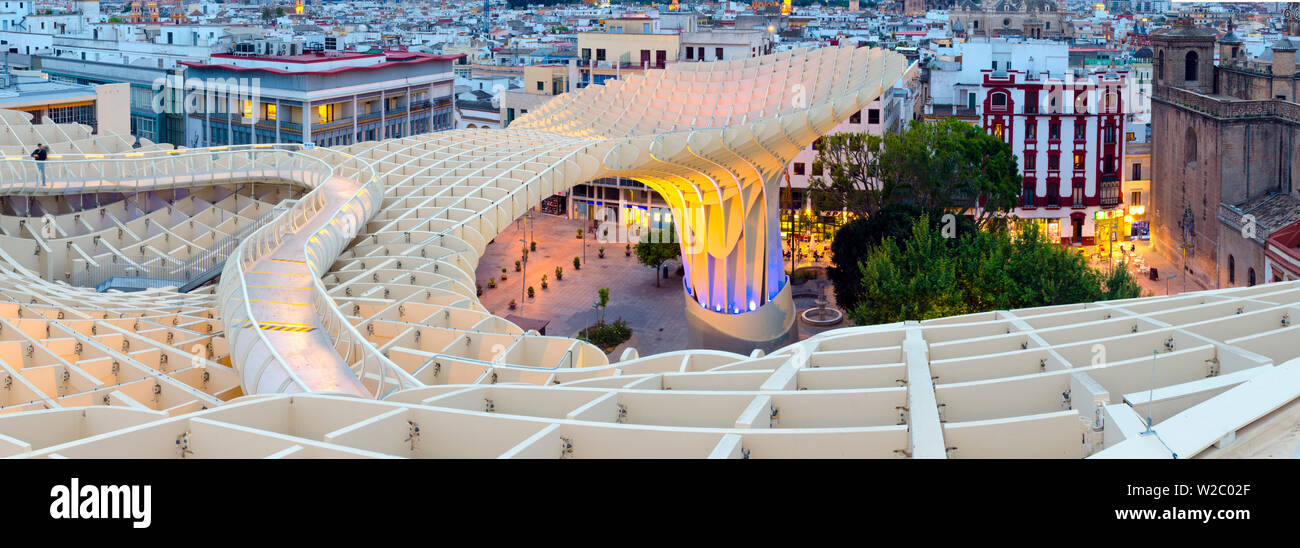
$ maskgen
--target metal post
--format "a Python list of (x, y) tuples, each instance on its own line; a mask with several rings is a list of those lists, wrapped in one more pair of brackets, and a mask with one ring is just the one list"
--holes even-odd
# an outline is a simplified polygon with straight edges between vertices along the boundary
[(1151, 416), (1151, 408), (1153, 400), (1155, 368), (1157, 358), (1159, 353), (1158, 349), (1153, 350), (1153, 358), (1151, 372), (1151, 387), (1149, 392), (1146, 422), (1146, 429), (1142, 434), (1152, 434), (1154, 431)]

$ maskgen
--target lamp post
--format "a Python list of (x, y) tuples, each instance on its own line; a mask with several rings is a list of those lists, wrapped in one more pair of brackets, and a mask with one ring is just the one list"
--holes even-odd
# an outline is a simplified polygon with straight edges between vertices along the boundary
[(524, 245), (521, 259), (522, 267), (521, 286), (520, 313), (522, 316), (524, 303), (526, 301), (525, 294), (527, 283), (526, 268), (528, 257), (528, 245), (522, 237), (518, 240)]

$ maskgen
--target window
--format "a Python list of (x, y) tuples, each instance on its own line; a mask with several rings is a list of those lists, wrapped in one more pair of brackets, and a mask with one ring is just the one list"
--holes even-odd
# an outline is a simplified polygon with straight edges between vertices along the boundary
[(1082, 121), (1077, 121), (1074, 125), (1074, 140), (1086, 140), (1086, 126)]
[(1127, 142), (1131, 142), (1135, 140), (1135, 133), (1131, 132), (1127, 132), (1126, 135), (1126, 140)]
[(821, 145), (823, 141), (823, 138), (818, 138), (813, 141), (812, 145), (811, 145), (813, 150), (819, 150)]
[(880, 124), (880, 109), (868, 109), (868, 124)]
[(1079, 170), (1084, 169), (1084, 154), (1080, 152), (1076, 152), (1073, 156), (1073, 165), (1074, 169)]
[(686, 47), (688, 48), (685, 48), (685, 58), (688, 60), (693, 60), (694, 58), (694, 48), (690, 47)]
[(536, 83), (537, 91), (544, 91), (544, 82), (542, 81), (537, 81)]
[(1033, 172), (1036, 168), (1036, 155), (1032, 154), (1027, 154), (1024, 159), (1024, 170), (1027, 172)]
[(1007, 97), (1005, 93), (994, 93), (991, 97), (991, 104), (996, 107), (1005, 107), (1007, 104)]
[(1060, 122), (1050, 122), (1049, 125), (1049, 140), (1060, 140)]
[(591, 49), (589, 48), (582, 48), (581, 57), (582, 59), (586, 60), (590, 60), (591, 56)]
[(1036, 89), (1032, 91), (1026, 91), (1025, 95), (1024, 112), (1028, 114), (1033, 114), (1038, 112), (1038, 93)]
[(823, 176), (823, 165), (819, 163), (814, 163), (812, 167), (812, 176)]
[(1116, 128), (1112, 126), (1105, 128), (1104, 134), (1104, 142), (1108, 144), (1112, 144), (1116, 142)]
[(1142, 166), (1139, 162), (1132, 165), (1131, 174), (1131, 180), (1142, 180)]
[(1185, 163), (1187, 167), (1195, 168), (1197, 163), (1197, 138), (1194, 129), (1189, 127), (1185, 135)]
[(1021, 206), (1027, 208), (1035, 206), (1035, 198), (1036, 186), (1034, 182), (1027, 179), (1023, 184), (1022, 191), (1022, 199)]
[(1235, 259), (1233, 255), (1229, 255), (1227, 263), (1228, 265), (1228, 272), (1229, 284), (1235, 284)]
[(1142, 205), (1142, 192), (1139, 190), (1131, 192), (1130, 201), (1129, 203), (1132, 205)]
[(715, 49), (715, 56), (716, 60), (723, 60), (724, 58), (724, 52), (723, 48), (719, 47)]
[(597, 54), (597, 61), (602, 61), (606, 60), (606, 50), (604, 49), (598, 49), (596, 50)]
[(993, 136), (1000, 140), (1004, 139), (1004, 127), (1002, 123), (998, 121), (993, 127)]
[(319, 123), (329, 123), (334, 121), (335, 112), (333, 103), (326, 105), (317, 105), (317, 111), (319, 119)]
[(1058, 181), (1053, 181), (1049, 180), (1047, 184), (1047, 206), (1059, 207), (1059, 197), (1060, 191), (1059, 186), (1060, 186)]
[(1190, 51), (1186, 54), (1185, 61), (1185, 81), (1197, 81), (1198, 55), (1196, 51)]
[(1253, 267), (1248, 269), (1248, 277), (1247, 281), (1248, 285), (1253, 287), (1256, 283), (1256, 275), (1255, 271)]
[(802, 162), (796, 162), (793, 164), (794, 170), (794, 175), (805, 175), (805, 164)]
[(849, 122), (852, 123), (857, 124), (861, 123), (861, 111), (857, 111), (850, 116)]
[(1026, 140), (1036, 140), (1036, 131), (1037, 123), (1031, 121), (1026, 124), (1025, 129), (1025, 134)]
[(1059, 170), (1059, 155), (1053, 154), (1049, 154), (1048, 159), (1048, 170), (1053, 170), (1051, 171)]
[(1083, 207), (1085, 202), (1084, 191), (1084, 185), (1083, 181), (1075, 180), (1072, 186), (1072, 206), (1077, 207)]

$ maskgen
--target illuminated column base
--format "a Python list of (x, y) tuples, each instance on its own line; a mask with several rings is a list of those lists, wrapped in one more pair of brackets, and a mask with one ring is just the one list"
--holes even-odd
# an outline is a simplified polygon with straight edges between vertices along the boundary
[(791, 286), (788, 282), (771, 301), (750, 312), (726, 313), (705, 309), (689, 295), (683, 292), (685, 302), (690, 348), (702, 348), (727, 351), (745, 355), (749, 355), (755, 348), (768, 352), (798, 341), (798, 335), (795, 309), (791, 293)]

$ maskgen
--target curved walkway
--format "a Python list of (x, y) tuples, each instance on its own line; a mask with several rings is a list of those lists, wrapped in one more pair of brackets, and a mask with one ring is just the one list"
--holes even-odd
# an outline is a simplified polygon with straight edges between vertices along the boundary
[[(312, 192), (323, 196), (323, 206), (296, 231), (286, 235), (279, 246), (245, 269), (248, 301), (255, 322), (237, 318), (227, 323), (236, 329), (255, 329), (260, 327), (269, 343), (277, 350), (287, 368), (312, 392), (341, 392), (367, 397), (372, 396), (344, 361), (318, 320), (323, 311), (317, 311), (312, 296), (314, 276), (308, 268), (305, 247), (311, 237), (325, 227), (362, 186), (347, 178), (334, 176)], [(249, 392), (275, 391), (273, 379), (259, 378), (257, 383), (245, 385)]]

